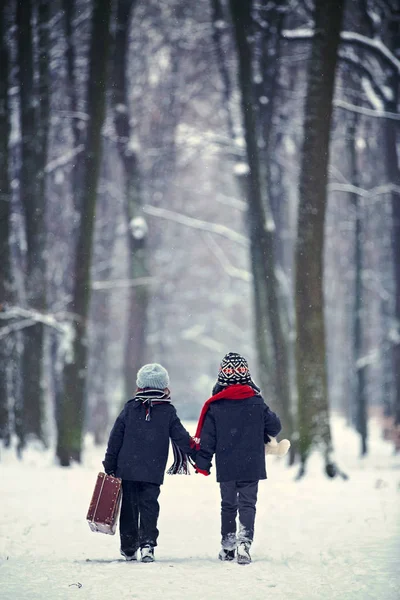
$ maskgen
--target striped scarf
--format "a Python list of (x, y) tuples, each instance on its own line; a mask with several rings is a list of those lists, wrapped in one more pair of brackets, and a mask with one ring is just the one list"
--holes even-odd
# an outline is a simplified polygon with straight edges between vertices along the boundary
[(143, 389), (139, 388), (134, 398), (135, 402), (141, 402), (146, 409), (146, 413), (145, 420), (150, 422), (151, 418), (151, 410), (153, 406), (158, 404), (171, 402), (171, 398), (169, 389), (167, 388), (164, 390), (147, 388)]
[[(134, 398), (135, 402), (140, 402), (145, 407), (146, 411), (145, 421), (151, 421), (151, 410), (154, 405), (171, 402), (170, 392), (167, 388), (164, 390), (147, 388), (143, 389), (139, 388)], [(178, 445), (171, 439), (171, 443), (173, 451), (174, 459), (173, 463), (166, 473), (171, 475), (180, 474), (190, 475), (189, 464), (194, 464), (191, 458), (182, 452)]]

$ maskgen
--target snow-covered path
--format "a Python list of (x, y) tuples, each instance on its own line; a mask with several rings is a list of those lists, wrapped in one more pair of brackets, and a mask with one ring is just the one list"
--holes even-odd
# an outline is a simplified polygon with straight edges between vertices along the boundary
[(334, 430), (341, 443), (340, 463), (350, 476), (349, 481), (327, 479), (321, 475), (318, 457), (311, 460), (309, 476), (300, 482), (294, 482), (295, 471), (288, 469), (278, 459), (268, 460), (269, 480), (260, 484), (255, 541), (252, 548), (253, 564), (245, 567), (216, 560), (219, 544), (219, 492), (214, 476), (166, 477), (161, 496), (160, 535), (155, 564), (127, 563), (119, 558), (118, 538), (92, 533), (84, 519), (102, 456), (98, 450), (91, 449), (87, 453), (84, 466), (65, 470), (46, 464), (51, 458), (29, 454), (21, 465), (9, 454), (1, 465), (0, 494), (0, 600), (118, 599), (159, 600), (186, 600), (192, 596), (198, 600), (235, 599), (263, 600), (272, 595), (275, 600), (400, 600), (400, 459), (391, 456), (391, 449), (377, 438), (372, 444), (372, 455), (364, 463), (356, 459), (357, 443), (355, 436), (338, 421)]

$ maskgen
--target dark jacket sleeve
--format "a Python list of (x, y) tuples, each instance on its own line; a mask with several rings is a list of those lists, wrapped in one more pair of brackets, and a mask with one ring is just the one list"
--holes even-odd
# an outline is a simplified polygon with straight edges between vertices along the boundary
[(276, 437), (281, 430), (281, 423), (279, 417), (273, 412), (270, 409), (265, 403), (264, 405), (264, 442), (267, 443), (270, 441), (270, 437)]
[(175, 442), (183, 453), (189, 455), (194, 459), (196, 453), (194, 448), (191, 443), (192, 439), (188, 431), (184, 427), (181, 422), (178, 416), (175, 408), (173, 406), (173, 413), (171, 417), (169, 434), (171, 439)]
[(216, 448), (216, 431), (215, 420), (210, 408), (206, 415), (201, 433), (200, 444), (200, 449), (197, 454), (196, 459), (196, 466), (200, 469), (210, 472), (212, 459)]
[(124, 411), (122, 411), (118, 417), (111, 431), (109, 438), (108, 445), (104, 461), (103, 462), (104, 469), (107, 474), (115, 473), (117, 468), (118, 455), (122, 445), (124, 436), (125, 426)]

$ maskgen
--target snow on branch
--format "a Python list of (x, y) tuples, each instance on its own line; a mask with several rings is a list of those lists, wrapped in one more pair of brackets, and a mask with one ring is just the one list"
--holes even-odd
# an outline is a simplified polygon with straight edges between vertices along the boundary
[(341, 33), (341, 39), (352, 44), (361, 46), (366, 47), (374, 51), (378, 54), (385, 58), (388, 63), (390, 63), (392, 67), (400, 74), (400, 61), (389, 49), (380, 39), (376, 38), (372, 39), (364, 35), (353, 32), (345, 31)]
[(61, 167), (66, 165), (74, 158), (82, 152), (84, 148), (83, 143), (78, 146), (70, 150), (59, 157), (47, 163), (44, 169), (45, 173), (50, 173)]
[(359, 370), (363, 369), (366, 367), (377, 363), (379, 359), (380, 355), (380, 350), (378, 349), (374, 349), (364, 356), (360, 357), (356, 362), (356, 369)]
[(37, 322), (30, 319), (24, 319), (17, 322), (7, 326), (0, 328), (0, 339), (4, 338), (11, 334), (29, 327), (35, 325), (36, 323)]
[[(341, 31), (341, 40), (350, 44), (364, 47), (374, 52), (382, 58), (386, 60), (387, 63), (399, 73), (400, 73), (400, 61), (380, 39), (375, 38), (373, 39), (355, 32), (345, 31)], [(299, 40), (297, 41), (313, 39), (314, 34), (314, 30), (309, 28), (297, 28), (292, 30), (283, 30), (282, 33), (283, 38), (287, 40)]]
[(288, 40), (307, 40), (311, 39), (314, 35), (313, 29), (309, 28), (297, 28), (290, 30), (282, 30), (282, 37)]
[(395, 120), (400, 120), (400, 113), (395, 113), (382, 110), (372, 109), (355, 105), (342, 100), (337, 100), (333, 102), (335, 107), (343, 109), (348, 111), (353, 112), (366, 116), (370, 117), (383, 118)]
[(143, 208), (144, 213), (171, 221), (202, 231), (210, 232), (226, 238), (245, 247), (249, 247), (249, 241), (246, 237), (223, 225), (208, 222), (166, 209), (161, 208), (146, 204)]
[(75, 111), (60, 110), (56, 111), (56, 114), (62, 117), (73, 118), (85, 121), (89, 121), (89, 116), (88, 114), (83, 112), (84, 111)]
[(211, 233), (204, 233), (203, 236), (209, 248), (221, 265), (223, 269), (230, 277), (239, 279), (243, 281), (250, 282), (252, 279), (252, 275), (248, 270), (240, 269), (232, 265), (223, 250), (218, 244), (215, 240)]
[(12, 333), (28, 327), (33, 326), (38, 323), (48, 326), (63, 334), (66, 334), (66, 324), (58, 321), (55, 315), (42, 313), (32, 309), (27, 309), (17, 306), (6, 306), (0, 313), (0, 320), (13, 321), (14, 319), (18, 319), (17, 321), (5, 326), (0, 329), (0, 339)]
[(245, 213), (248, 209), (247, 203), (244, 201), (234, 197), (225, 195), (220, 193), (218, 193), (215, 198), (216, 201), (222, 204), (230, 206), (239, 210)]
[(91, 286), (93, 290), (102, 290), (102, 291), (118, 289), (125, 289), (137, 286), (150, 284), (156, 281), (156, 277), (140, 277), (142, 278), (130, 279), (123, 279), (103, 281), (94, 281)]
[(361, 188), (350, 183), (340, 183), (334, 182), (328, 184), (328, 191), (339, 192), (353, 193), (365, 198), (371, 198), (375, 196), (387, 194), (391, 193), (400, 194), (400, 186), (390, 183), (375, 187), (368, 190)]
[(218, 340), (212, 338), (204, 333), (205, 329), (204, 325), (197, 324), (187, 329), (182, 331), (181, 335), (181, 339), (188, 341), (194, 342), (216, 352), (221, 353), (223, 350), (223, 344)]

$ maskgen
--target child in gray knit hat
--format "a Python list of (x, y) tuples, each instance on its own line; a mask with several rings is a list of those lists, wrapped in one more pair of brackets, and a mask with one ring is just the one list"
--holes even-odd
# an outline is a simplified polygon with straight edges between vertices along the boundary
[(169, 387), (169, 376), (167, 370), (161, 365), (157, 363), (153, 363), (144, 365), (138, 372), (136, 382), (137, 386), (142, 389), (147, 388), (161, 389), (162, 390)]
[(174, 452), (174, 464), (167, 473), (187, 473), (187, 454), (194, 460), (195, 456), (194, 441), (181, 423), (175, 408), (171, 403), (168, 371), (158, 363), (143, 365), (137, 374), (137, 389), (134, 398), (128, 401), (117, 419), (111, 432), (103, 465), (107, 474), (114, 474), (122, 479), (123, 492), (120, 519), (121, 554), (128, 560), (137, 560), (137, 554), (140, 547), (142, 562), (154, 562), (154, 548), (157, 544), (158, 532), (157, 525), (159, 510), (158, 499), (168, 457), (170, 439)]

